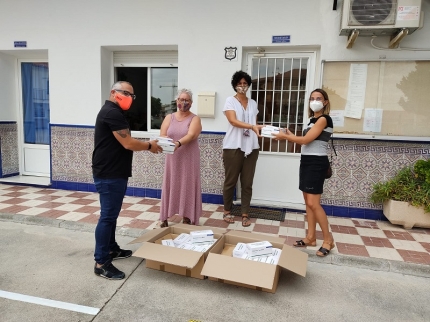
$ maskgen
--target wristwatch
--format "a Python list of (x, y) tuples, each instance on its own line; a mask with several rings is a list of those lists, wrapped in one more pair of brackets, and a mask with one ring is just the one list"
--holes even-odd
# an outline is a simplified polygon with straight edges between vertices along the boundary
[(152, 145), (149, 141), (148, 144), (148, 149), (146, 150), (150, 150), (152, 147)]

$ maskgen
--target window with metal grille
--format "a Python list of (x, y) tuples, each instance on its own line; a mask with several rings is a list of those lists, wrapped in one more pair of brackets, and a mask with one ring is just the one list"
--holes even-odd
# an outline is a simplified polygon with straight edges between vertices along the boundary
[[(293, 134), (302, 136), (304, 117), (304, 105), (306, 98), (307, 73), (309, 58), (305, 57), (283, 58), (253, 57), (251, 75), (252, 79), (251, 96), (257, 103), (259, 111), (257, 122), (259, 124), (271, 125), (289, 129)], [(301, 146), (291, 142), (281, 141), (276, 141), (269, 138), (260, 138), (260, 147), (261, 151), (273, 152), (296, 153), (300, 153)]]

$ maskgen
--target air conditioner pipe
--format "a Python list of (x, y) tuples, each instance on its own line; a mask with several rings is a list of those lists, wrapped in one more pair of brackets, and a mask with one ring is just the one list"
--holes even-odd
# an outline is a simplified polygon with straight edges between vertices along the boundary
[(348, 49), (352, 48), (359, 34), (359, 30), (355, 29), (354, 29), (348, 37), (347, 41), (347, 45), (346, 48)]
[(409, 29), (404, 28), (397, 33), (397, 34), (392, 37), (389, 43), (389, 46), (387, 46), (391, 49), (397, 48), (402, 39), (408, 35), (409, 31)]

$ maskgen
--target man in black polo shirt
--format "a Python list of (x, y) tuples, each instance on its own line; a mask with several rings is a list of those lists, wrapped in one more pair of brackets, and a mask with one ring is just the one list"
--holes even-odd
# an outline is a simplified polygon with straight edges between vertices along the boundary
[(132, 163), (133, 151), (147, 150), (153, 153), (161, 152), (162, 148), (158, 146), (157, 141), (141, 141), (131, 137), (128, 123), (124, 115), (124, 111), (129, 109), (135, 96), (132, 85), (127, 82), (117, 82), (112, 86), (109, 99), (105, 103), (98, 114), (95, 125), (94, 148), (92, 159), (92, 166), (95, 185), (100, 197), (100, 217), (95, 232), (95, 261), (94, 274), (109, 279), (123, 279), (125, 274), (112, 265), (112, 260), (130, 257), (132, 253), (130, 250), (124, 250), (120, 248), (115, 239), (116, 222), (120, 212), (127, 187), (128, 179), (132, 174)]

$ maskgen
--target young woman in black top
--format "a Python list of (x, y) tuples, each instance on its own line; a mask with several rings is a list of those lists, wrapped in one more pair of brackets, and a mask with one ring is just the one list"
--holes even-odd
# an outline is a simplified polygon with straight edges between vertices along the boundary
[(301, 155), (300, 170), (299, 188), (303, 193), (306, 209), (308, 226), (307, 235), (304, 239), (296, 241), (294, 245), (296, 247), (316, 246), (316, 222), (320, 225), (323, 235), (324, 240), (321, 248), (317, 251), (316, 255), (323, 257), (329, 254), (330, 250), (335, 247), (334, 241), (329, 229), (328, 219), (324, 210), (321, 205), (321, 198), (326, 173), (329, 166), (329, 162), (326, 149), (331, 135), (333, 132), (333, 122), (329, 115), (330, 109), (330, 103), (327, 93), (321, 89), (316, 89), (310, 94), (308, 113), (310, 120), (308, 126), (303, 132), (303, 136), (297, 136), (293, 134), (287, 129), (273, 136), (275, 140), (287, 140), (302, 145)]

